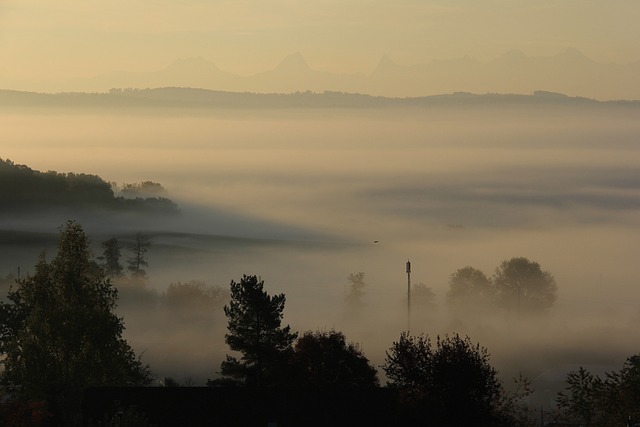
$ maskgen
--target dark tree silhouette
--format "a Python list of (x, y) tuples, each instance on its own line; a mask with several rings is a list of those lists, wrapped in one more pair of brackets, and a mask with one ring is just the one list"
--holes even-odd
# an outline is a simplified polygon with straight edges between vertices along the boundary
[[(636, 354), (628, 358), (624, 364), (622, 369), (615, 375), (614, 390), (617, 389), (618, 393), (609, 393), (623, 397), (618, 402), (619, 404), (616, 413), (616, 422), (620, 423), (622, 416), (631, 417), (636, 423), (640, 423), (640, 405), (637, 404), (640, 402), (640, 354)], [(614, 375), (607, 376), (610, 381), (614, 381)]]
[(416, 337), (403, 332), (400, 337), (399, 341), (394, 342), (390, 350), (386, 352), (385, 364), (383, 368), (389, 380), (389, 386), (399, 390), (403, 399), (406, 403), (413, 404), (417, 402), (422, 402), (426, 397), (427, 389), (431, 377), (431, 373), (433, 358), (433, 351), (429, 337), (420, 336)]
[(281, 375), (292, 352), (292, 344), (297, 337), (297, 333), (292, 333), (289, 326), (282, 327), (281, 324), (285, 302), (285, 294), (279, 294), (271, 297), (263, 288), (264, 283), (255, 276), (244, 275), (240, 282), (231, 281), (230, 288), (231, 301), (223, 308), (228, 320), (228, 332), (225, 336), (225, 341), (229, 346), (231, 350), (240, 352), (242, 356), (240, 360), (228, 355), (222, 363), (220, 372), (224, 378), (243, 381), (249, 385), (264, 386), (274, 384), (283, 380)]
[(376, 368), (371, 365), (358, 346), (352, 343), (347, 343), (344, 335), (340, 332), (335, 331), (325, 332), (313, 332), (307, 331), (296, 341), (292, 358), (292, 362), (294, 373), (294, 383), (297, 385), (317, 388), (336, 387), (373, 387), (378, 385)]
[(634, 355), (627, 359), (621, 370), (606, 373), (606, 377), (602, 379), (581, 367), (576, 371), (569, 372), (566, 379), (567, 387), (557, 396), (558, 408), (558, 419), (587, 426), (612, 427), (622, 425), (634, 425), (640, 422), (640, 408), (638, 404), (640, 400), (640, 355)]
[(503, 261), (497, 269), (493, 277), (493, 281), (497, 294), (497, 300), (500, 306), (519, 313), (532, 313), (545, 311), (552, 306), (556, 298), (557, 284), (552, 274), (542, 270), (539, 264), (522, 257), (518, 257)]
[(120, 190), (123, 195), (130, 197), (159, 196), (164, 196), (168, 194), (167, 190), (160, 184), (155, 182), (149, 181), (145, 181), (138, 183), (128, 183), (124, 184)]
[(474, 345), (467, 336), (464, 340), (457, 335), (437, 340), (432, 367), (432, 374), (433, 388), (430, 399), (434, 403), (436, 408), (442, 408), (440, 418), (444, 420), (453, 419), (454, 422), (447, 425), (495, 425), (494, 408), (498, 405), (501, 395), (501, 383), (498, 378), (498, 371), (490, 365), (488, 350), (478, 344)]
[(1, 381), (15, 395), (28, 400), (45, 399), (52, 410), (69, 423), (73, 423), (79, 410), (83, 388), (91, 386), (141, 385), (150, 381), (149, 369), (142, 364), (122, 335), (124, 328), (122, 320), (114, 314), (118, 291), (112, 286), (101, 267), (92, 260), (88, 239), (78, 222), (69, 221), (61, 231), (57, 254), (51, 262), (47, 262), (43, 254), (35, 267), (35, 273), (19, 280), (17, 289), (9, 293), (7, 302), (0, 303), (0, 351), (3, 355)]
[(463, 425), (468, 426), (490, 426), (499, 425), (503, 420), (503, 416), (498, 409), (502, 407), (502, 388), (497, 371), (490, 365), (488, 351), (478, 344), (474, 345), (467, 336), (464, 340), (458, 336), (438, 338), (434, 349), (428, 338), (420, 337), (416, 338), (403, 333), (398, 342), (394, 342), (391, 348), (386, 354), (384, 369), (390, 381), (390, 386), (399, 389), (406, 405), (414, 409), (422, 420), (437, 426)]
[(139, 232), (135, 236), (134, 241), (127, 246), (131, 254), (127, 260), (127, 268), (129, 272), (131, 272), (132, 277), (136, 279), (146, 279), (146, 272), (142, 267), (149, 267), (145, 257), (146, 253), (151, 246), (150, 237)]
[[(89, 210), (93, 209), (136, 212), (150, 214), (177, 214), (179, 210), (175, 202), (163, 197), (136, 198), (132, 199), (121, 197), (115, 197), (112, 185), (96, 175), (69, 173), (59, 173), (54, 171), (42, 172), (33, 170), (26, 166), (15, 164), (11, 161), (0, 159), (0, 212), (12, 212), (65, 207), (75, 209)], [(141, 184), (141, 188), (158, 190), (159, 184), (147, 182)], [(156, 191), (155, 193), (145, 193), (155, 195), (160, 193)]]
[(103, 254), (100, 258), (103, 262), (103, 267), (107, 276), (112, 278), (115, 277), (120, 277), (123, 273), (123, 267), (120, 263), (121, 253), (121, 246), (118, 240), (114, 237), (102, 243)]
[(596, 377), (584, 368), (580, 367), (578, 371), (571, 371), (567, 375), (566, 381), (567, 385), (566, 389), (558, 394), (557, 402), (557, 406), (559, 413), (559, 418), (571, 422), (577, 422), (581, 425), (587, 427), (600, 424), (593, 424), (596, 419), (598, 396), (598, 391), (602, 382)]

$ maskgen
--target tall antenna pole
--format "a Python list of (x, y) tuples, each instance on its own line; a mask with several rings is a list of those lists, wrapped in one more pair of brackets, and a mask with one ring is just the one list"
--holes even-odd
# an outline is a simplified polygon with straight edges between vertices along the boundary
[(407, 289), (408, 294), (407, 295), (407, 333), (409, 333), (410, 329), (410, 323), (411, 315), (410, 317), (411, 307), (411, 264), (409, 260), (408, 260), (406, 264), (407, 282), (408, 286)]

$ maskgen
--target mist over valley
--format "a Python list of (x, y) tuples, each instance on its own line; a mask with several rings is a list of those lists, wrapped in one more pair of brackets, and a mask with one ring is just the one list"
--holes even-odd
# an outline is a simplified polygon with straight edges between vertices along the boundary
[[(2, 209), (0, 276), (31, 273), (41, 250), (53, 257), (58, 229), (68, 219), (78, 219), (91, 239), (95, 256), (102, 254), (100, 244), (113, 236), (128, 244), (139, 231), (149, 237), (148, 281), (141, 289), (115, 280), (120, 292), (118, 314), (125, 318), (126, 337), (149, 365), (158, 381), (167, 376), (194, 386), (216, 377), (221, 362), (229, 351), (223, 340), (227, 324), (222, 309), (229, 283), (247, 274), (259, 275), (269, 292), (286, 294), (285, 322), (297, 331), (337, 329), (359, 345), (376, 368), (383, 364), (386, 350), (407, 327), (405, 262), (412, 261), (412, 284), (423, 284), (435, 294), (423, 303), (414, 299), (410, 329), (412, 334), (466, 334), (489, 349), (491, 358), (506, 383), (521, 373), (534, 380), (545, 373), (586, 365), (612, 371), (637, 352), (639, 309), (637, 250), (640, 200), (639, 150), (640, 110), (635, 103), (602, 103), (580, 100), (539, 105), (534, 95), (518, 103), (485, 102), (408, 107), (380, 107), (188, 108), (127, 110), (122, 108), (5, 110), (0, 118), (3, 131), (2, 158), (38, 171), (97, 175), (104, 181), (119, 184), (151, 181), (160, 183), (179, 211), (171, 214), (91, 211), (63, 208), (18, 214)], [(502, 261), (525, 256), (555, 276), (558, 298), (548, 312), (535, 316), (519, 316), (514, 308), (479, 314), (471, 307), (453, 312), (447, 304), (450, 276), (462, 267), (472, 266), (491, 276)], [(208, 306), (168, 308), (167, 289), (178, 281), (220, 291)], [(365, 272), (362, 305), (355, 309), (347, 304), (350, 273)], [(549, 404), (555, 390), (539, 393), (535, 404)]]
[(640, 2), (621, 0), (602, 2), (535, 0), (477, 2), (425, 0), (303, 2), (290, 0), (110, 2), (7, 0), (0, 5), (0, 425), (238, 425), (319, 426), (389, 425), (549, 427), (560, 425), (611, 427), (640, 425), (640, 263), (640, 79)]

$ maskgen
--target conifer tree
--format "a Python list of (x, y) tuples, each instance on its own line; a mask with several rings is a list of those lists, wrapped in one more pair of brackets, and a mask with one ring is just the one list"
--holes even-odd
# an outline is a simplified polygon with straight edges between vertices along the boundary
[(225, 336), (225, 341), (233, 351), (239, 351), (242, 355), (240, 359), (227, 355), (226, 359), (221, 366), (221, 374), (228, 379), (244, 381), (247, 385), (256, 385), (261, 386), (273, 384), (279, 381), (292, 350), (292, 344), (298, 333), (292, 333), (289, 326), (282, 327), (281, 324), (285, 302), (285, 294), (270, 296), (263, 288), (264, 283), (255, 276), (244, 275), (238, 284), (231, 280), (230, 289), (231, 301), (223, 308), (228, 320), (228, 332)]

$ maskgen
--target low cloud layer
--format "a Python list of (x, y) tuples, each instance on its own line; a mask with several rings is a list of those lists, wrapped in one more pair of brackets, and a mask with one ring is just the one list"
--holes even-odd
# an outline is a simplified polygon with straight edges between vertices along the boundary
[[(512, 111), (479, 108), (456, 110), (416, 110), (409, 112), (311, 110), (292, 112), (216, 112), (199, 116), (151, 115), (31, 114), (0, 118), (5, 132), (1, 156), (40, 170), (93, 173), (118, 183), (151, 180), (161, 183), (184, 209), (181, 219), (114, 224), (89, 218), (80, 219), (97, 246), (115, 230), (123, 239), (140, 230), (152, 236), (149, 263), (150, 288), (161, 294), (171, 282), (197, 280), (224, 287), (244, 274), (261, 275), (269, 292), (287, 294), (285, 320), (296, 330), (337, 328), (358, 343), (377, 366), (383, 362), (384, 351), (406, 326), (406, 259), (412, 260), (414, 283), (423, 283), (435, 292), (435, 309), (415, 319), (413, 330), (434, 335), (462, 331), (489, 348), (505, 375), (525, 369), (536, 375), (561, 363), (620, 363), (632, 350), (637, 320), (638, 276), (637, 255), (640, 178), (640, 153), (636, 145), (640, 124), (637, 110), (558, 110), (549, 114), (523, 109)], [(453, 318), (444, 303), (450, 274), (469, 264), (490, 275), (501, 261), (518, 256), (528, 257), (556, 276), (559, 298), (545, 322), (516, 326), (505, 312), (481, 323)], [(182, 380), (181, 365), (201, 382), (212, 376), (227, 349), (223, 343), (224, 319), (218, 315), (213, 326), (168, 323), (163, 333), (150, 333), (155, 318), (129, 306), (123, 306), (128, 337), (162, 373)], [(367, 284), (362, 314), (349, 312), (344, 303), (349, 273), (365, 272)], [(24, 273), (35, 263), (37, 241), (6, 257), (4, 267), (12, 272), (19, 262)], [(3, 222), (5, 228), (29, 230), (28, 221)], [(1, 247), (8, 252), (13, 242), (5, 241)], [(524, 361), (534, 350), (538, 356)]]

